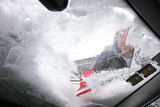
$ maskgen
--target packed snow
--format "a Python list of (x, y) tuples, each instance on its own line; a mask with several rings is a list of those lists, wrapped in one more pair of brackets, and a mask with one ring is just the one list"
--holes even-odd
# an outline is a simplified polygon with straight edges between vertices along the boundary
[[(160, 49), (160, 42), (153, 35), (148, 28), (144, 26), (140, 19), (136, 18), (135, 13), (129, 9), (125, 3), (121, 3), (121, 0), (113, 0), (112, 2), (109, 0), (70, 0), (67, 9), (62, 12), (52, 12), (48, 10), (37, 0), (0, 0), (0, 5), (0, 69), (5, 68), (9, 69), (19, 77), (21, 77), (31, 84), (39, 93), (44, 93), (45, 98), (44, 99), (61, 107), (76, 107), (90, 103), (91, 99), (94, 102), (102, 102), (96, 100), (106, 100), (108, 106), (112, 106), (140, 86), (143, 82), (137, 86), (133, 87), (125, 81), (125, 80), (141, 67), (137, 64), (137, 62), (141, 63), (139, 59), (143, 57), (152, 58)], [(131, 43), (136, 47), (139, 54), (135, 57), (138, 60), (132, 62), (132, 68), (128, 68), (117, 70), (103, 71), (96, 76), (85, 80), (89, 83), (87, 84), (96, 92), (91, 94), (77, 98), (75, 95), (76, 91), (70, 81), (71, 76), (73, 75), (71, 71), (78, 72), (74, 61), (78, 59), (86, 58), (100, 54), (105, 46), (113, 44), (114, 35), (115, 31), (127, 27), (131, 27), (130, 35), (135, 35), (130, 37), (132, 41), (128, 40), (128, 44)], [(117, 94), (120, 98), (116, 101), (110, 101), (110, 98), (114, 98)], [(27, 93), (39, 97), (41, 97), (35, 93), (29, 92)], [(137, 41), (137, 39), (142, 38), (142, 41)], [(132, 38), (136, 36), (138, 38)]]

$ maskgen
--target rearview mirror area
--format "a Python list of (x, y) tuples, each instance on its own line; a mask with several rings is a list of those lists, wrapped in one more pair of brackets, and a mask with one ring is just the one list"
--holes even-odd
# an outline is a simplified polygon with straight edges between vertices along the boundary
[(39, 0), (48, 10), (53, 11), (62, 11), (66, 8), (68, 4), (68, 0)]

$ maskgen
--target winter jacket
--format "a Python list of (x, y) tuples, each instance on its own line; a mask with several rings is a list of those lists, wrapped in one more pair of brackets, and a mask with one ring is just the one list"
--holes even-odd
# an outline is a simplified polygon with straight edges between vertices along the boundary
[(118, 69), (122, 68), (127, 67), (127, 65), (123, 58), (117, 54), (116, 53), (114, 50), (104, 50), (98, 58), (94, 66), (93, 70), (96, 71), (108, 70), (113, 69)]

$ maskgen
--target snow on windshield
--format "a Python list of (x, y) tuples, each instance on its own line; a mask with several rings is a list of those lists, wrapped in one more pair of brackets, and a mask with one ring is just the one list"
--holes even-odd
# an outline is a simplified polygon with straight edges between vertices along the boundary
[[(46, 100), (59, 106), (73, 107), (85, 104), (86, 98), (78, 100), (75, 96), (76, 92), (70, 81), (72, 75), (71, 71), (78, 72), (74, 61), (85, 58), (92, 57), (98, 55), (108, 46), (114, 43), (114, 36), (116, 31), (125, 28), (131, 27), (130, 35), (135, 35), (129, 37), (128, 44), (132, 43), (134, 46), (138, 46), (137, 51), (142, 55), (136, 57), (137, 59), (142, 56), (147, 56), (152, 57), (157, 53), (160, 48), (159, 41), (152, 37), (153, 35), (136, 16), (134, 12), (124, 3), (120, 0), (115, 0), (111, 1), (107, 0), (70, 0), (67, 9), (62, 12), (49, 12), (39, 1), (27, 0), (4, 0), (0, 2), (0, 66), (2, 70), (8, 70), (17, 76), (16, 77), (12, 76), (6, 77), (10, 79), (21, 78), (30, 84), (38, 92), (45, 96), (44, 98), (29, 89), (27, 93)], [(94, 96), (93, 100), (102, 99), (108, 99), (107, 105), (113, 106), (116, 102), (114, 100), (110, 101), (110, 98), (120, 94), (119, 101), (135, 89), (130, 85), (124, 81), (137, 70), (141, 68), (133, 60), (132, 68), (125, 68), (125, 69), (105, 71), (97, 74), (100, 79), (95, 78), (88, 82), (88, 84), (95, 89), (99, 88), (97, 92)], [(143, 40), (140, 44), (134, 37), (139, 38), (143, 38)], [(97, 87), (102, 83), (106, 83), (101, 88)], [(93, 85), (93, 80), (97, 81)], [(147, 49), (151, 46), (150, 50)]]

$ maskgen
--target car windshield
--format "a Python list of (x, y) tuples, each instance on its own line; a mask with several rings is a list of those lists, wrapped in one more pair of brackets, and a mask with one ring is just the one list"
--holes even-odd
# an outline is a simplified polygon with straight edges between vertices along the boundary
[(108, 107), (113, 107), (157, 74), (160, 70), (160, 50), (160, 41), (155, 35), (128, 5), (127, 3), (122, 0), (70, 0), (66, 9), (61, 12), (52, 12), (48, 10), (37, 0), (1, 0), (0, 3), (0, 81), (0, 94), (1, 98), (27, 106), (29, 101), (31, 107), (35, 105), (49, 107), (47, 104), (55, 105), (58, 107), (78, 107), (86, 104), (95, 103), (103, 104)]

